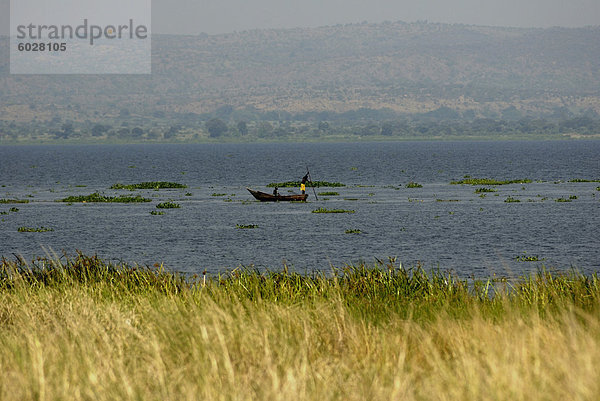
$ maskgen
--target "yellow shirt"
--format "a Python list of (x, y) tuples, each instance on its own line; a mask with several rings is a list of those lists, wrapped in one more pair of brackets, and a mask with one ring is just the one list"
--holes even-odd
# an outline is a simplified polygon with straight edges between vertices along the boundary
[(301, 191), (305, 191), (305, 184), (301, 184), (301, 185), (300, 188), (301, 186)]

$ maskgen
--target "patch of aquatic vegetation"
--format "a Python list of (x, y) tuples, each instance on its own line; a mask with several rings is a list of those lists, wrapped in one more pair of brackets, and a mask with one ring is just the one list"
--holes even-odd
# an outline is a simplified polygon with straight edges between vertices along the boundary
[(533, 181), (529, 179), (503, 180), (499, 180), (483, 178), (473, 178), (469, 177), (461, 180), (451, 181), (450, 184), (455, 185), (505, 185), (519, 183), (517, 184), (530, 183)]
[(166, 213), (163, 211), (156, 211), (154, 210), (149, 212), (151, 213), (149, 214), (154, 215), (163, 215)]
[(493, 188), (480, 187), (475, 190), (474, 193), (488, 193), (497, 192), (497, 189)]
[(18, 204), (20, 203), (24, 204), (25, 203), (29, 203), (29, 200), (25, 199), (0, 199), (0, 204), (9, 204), (14, 203)]
[(359, 229), (349, 229), (345, 230), (345, 233), (348, 234), (360, 234), (361, 232), (361, 230)]
[(252, 229), (260, 227), (256, 224), (236, 224), (236, 228), (239, 229)]
[(139, 195), (133, 196), (127, 196), (127, 195), (112, 197), (114, 196), (108, 196), (102, 195), (97, 192), (89, 195), (85, 195), (71, 196), (61, 199), (60, 202), (72, 203), (76, 202), (80, 202), (84, 203), (88, 202), (93, 203), (93, 202), (100, 203), (135, 203), (150, 202), (152, 199), (145, 198)]
[(574, 198), (573, 197), (565, 198), (563, 197), (555, 199), (555, 202), (560, 202), (558, 203), (567, 202), (572, 202), (573, 198), (574, 199), (577, 199), (576, 195)]
[(19, 210), (19, 209), (15, 207), (11, 207), (9, 210), (9, 212), (18, 212)]
[(187, 196), (189, 196), (187, 197), (192, 196), (192, 193), (188, 192), (184, 195)]
[(169, 201), (167, 202), (163, 202), (156, 205), (156, 208), (163, 209), (178, 208), (182, 207), (179, 204), (174, 202)]
[(46, 232), (55, 231), (51, 228), (43, 227), (29, 227), (21, 226), (23, 227), (19, 227), (17, 231), (20, 232)]
[(436, 199), (436, 202), (458, 202), (461, 200), (457, 199), (438, 199), (440, 198)]
[(600, 183), (600, 179), (573, 179), (568, 182), (577, 183)]
[(216, 197), (222, 197), (228, 195), (225, 193), (212, 193), (211, 196)]
[(319, 192), (318, 195), (321, 196), (339, 196), (339, 193), (337, 192), (330, 191), (328, 192)]
[(187, 185), (182, 184), (173, 182), (159, 181), (154, 182), (144, 182), (136, 184), (126, 184), (128, 185), (118, 183), (111, 186), (110, 189), (125, 189), (129, 190), (144, 189), (180, 189), (187, 188)]
[(312, 213), (355, 213), (355, 210), (335, 209), (329, 209), (321, 207), (312, 211)]
[(509, 196), (510, 197), (508, 197), (503, 201), (506, 203), (516, 203), (520, 202), (520, 200)]
[(524, 251), (524, 255), (520, 255), (515, 257), (514, 259), (521, 262), (533, 262), (544, 261), (545, 259), (546, 258), (541, 258), (537, 255), (526, 255)]
[(424, 186), (416, 182), (412, 182), (412, 181), (406, 184), (406, 188), (421, 188)]
[[(315, 181), (313, 182), (307, 182), (306, 186), (309, 187), (344, 187), (347, 185), (337, 182)], [(269, 183), (266, 187), (274, 187), (276, 186), (280, 188), (291, 187), (300, 187), (301, 183), (300, 181), (285, 181), (287, 182), (273, 183)]]

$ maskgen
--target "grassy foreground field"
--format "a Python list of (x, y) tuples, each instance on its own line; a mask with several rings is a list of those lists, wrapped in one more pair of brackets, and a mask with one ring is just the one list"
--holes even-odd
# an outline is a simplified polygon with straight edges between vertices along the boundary
[(446, 274), (401, 268), (391, 261), (372, 266), (345, 267), (327, 275), (301, 275), (285, 272), (263, 273), (237, 270), (220, 277), (195, 283), (157, 269), (110, 265), (94, 257), (79, 255), (67, 261), (3, 261), (0, 270), (0, 394), (2, 400), (110, 400), (121, 399), (156, 400), (464, 400), (595, 400), (600, 396), (600, 282), (596, 276), (538, 274), (511, 283), (462, 281)]

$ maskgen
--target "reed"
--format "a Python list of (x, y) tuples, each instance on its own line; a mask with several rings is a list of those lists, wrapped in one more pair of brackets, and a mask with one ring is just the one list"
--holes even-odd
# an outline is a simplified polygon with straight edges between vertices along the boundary
[(0, 267), (0, 400), (144, 399), (149, 400), (213, 399), (218, 400), (340, 400), (388, 399), (533, 400), (595, 399), (600, 390), (596, 372), (600, 357), (600, 288), (597, 276), (542, 271), (513, 280), (487, 279), (461, 279), (440, 271), (425, 272), (422, 267), (404, 268), (394, 260), (336, 268), (327, 273), (299, 274), (287, 271), (263, 271), (241, 268), (202, 281), (167, 272), (159, 265), (153, 268), (103, 262), (98, 257), (79, 254), (72, 258), (2, 261)]

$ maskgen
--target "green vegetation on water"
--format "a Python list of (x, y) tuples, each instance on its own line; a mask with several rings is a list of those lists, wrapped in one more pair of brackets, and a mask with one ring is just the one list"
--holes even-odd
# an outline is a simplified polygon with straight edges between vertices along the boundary
[[(307, 182), (306, 186), (309, 187), (345, 187), (346, 185), (341, 183), (335, 182), (317, 181), (312, 182)], [(300, 181), (285, 181), (287, 182), (273, 183), (269, 183), (266, 187), (277, 187), (281, 188), (290, 187), (300, 187), (301, 183)]]
[(572, 202), (573, 199), (577, 199), (577, 197), (572, 197), (566, 198), (563, 197), (555, 199), (555, 202), (561, 203), (566, 202)]
[(211, 196), (216, 197), (220, 197), (225, 196), (228, 194), (224, 193), (212, 193)]
[(105, 203), (133, 203), (150, 202), (152, 199), (144, 198), (141, 195), (131, 196), (124, 195), (115, 197), (102, 195), (96, 192), (89, 195), (70, 196), (66, 198), (61, 199), (60, 202), (72, 203), (75, 202), (80, 202), (84, 203), (88, 202)]
[(149, 214), (154, 215), (163, 215), (166, 213), (163, 211), (158, 211), (154, 210), (149, 212), (151, 213)]
[(515, 260), (522, 262), (534, 262), (543, 261), (546, 259), (544, 258), (540, 258), (539, 256), (535, 255), (530, 255), (532, 256), (527, 255), (523, 254), (525, 255), (522, 255), (515, 257)]
[(479, 187), (481, 188), (478, 188), (473, 192), (478, 193), (488, 193), (497, 192), (497, 189), (493, 188)]
[(51, 228), (43, 227), (43, 226), (38, 228), (34, 227), (27, 227), (23, 226), (18, 228), (18, 232), (46, 232), (55, 231)]
[(510, 197), (508, 197), (503, 201), (506, 203), (516, 203), (520, 202), (520, 200), (509, 196)]
[(312, 213), (355, 213), (355, 211), (354, 210), (336, 209), (329, 209), (321, 207), (320, 208), (313, 210)]
[(412, 182), (412, 181), (406, 184), (406, 188), (421, 188), (424, 186), (416, 182)]
[(577, 183), (596, 183), (600, 182), (600, 179), (573, 179), (568, 182)]
[(325, 191), (326, 192), (319, 192), (318, 195), (321, 196), (339, 196), (339, 194), (338, 192), (330, 191), (329, 192)]
[(251, 229), (258, 228), (258, 225), (256, 224), (245, 224), (247, 225), (241, 224), (236, 224), (236, 228), (239, 229)]
[(132, 184), (126, 185), (118, 183), (111, 186), (110, 189), (125, 189), (129, 190), (144, 189), (180, 189), (187, 188), (187, 185), (182, 184), (173, 182), (159, 181), (155, 182), (144, 182), (136, 184)]
[(505, 185), (518, 183), (520, 184), (533, 182), (529, 179), (504, 180), (499, 180), (483, 178), (472, 178), (468, 177), (461, 180), (451, 181), (450, 184), (455, 185)]
[(349, 229), (345, 230), (345, 233), (348, 234), (360, 234), (361, 232), (361, 230), (359, 229)]
[(167, 202), (163, 202), (156, 205), (156, 208), (162, 209), (173, 208), (178, 208), (182, 207), (178, 204), (174, 202), (169, 201)]
[(0, 199), (0, 204), (4, 204), (17, 203), (17, 204), (21, 203), (26, 204), (24, 203), (29, 203), (29, 200), (11, 199)]

